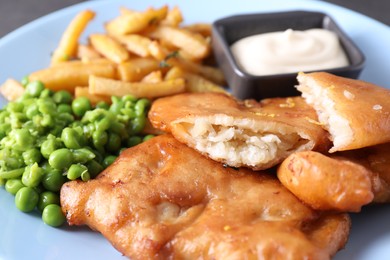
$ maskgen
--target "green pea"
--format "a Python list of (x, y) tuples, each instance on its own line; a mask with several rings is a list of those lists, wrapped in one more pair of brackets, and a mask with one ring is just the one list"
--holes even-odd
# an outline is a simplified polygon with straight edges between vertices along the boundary
[(0, 171), (0, 178), (3, 179), (8, 179), (19, 178), (23, 173), (25, 169), (24, 167), (22, 168), (7, 171), (1, 170)]
[(43, 192), (39, 195), (38, 208), (41, 212), (43, 211), (45, 207), (51, 204), (61, 205), (60, 204), (60, 199), (59, 195), (53, 192), (49, 191), (44, 191), (46, 192)]
[(45, 189), (46, 189), (49, 191), (56, 192), (60, 191), (60, 190), (62, 186), (66, 181), (66, 177), (62, 175), (62, 173), (58, 170), (57, 170), (50, 167), (47, 169), (45, 169), (45, 173), (42, 179), (42, 183)]
[(103, 161), (103, 165), (105, 168), (109, 166), (116, 160), (117, 156), (111, 155), (107, 156), (106, 156)]
[(92, 160), (88, 162), (87, 161), (86, 165), (90, 174), (92, 178), (96, 177), (98, 174), (104, 170), (103, 166), (99, 164), (96, 160)]
[(56, 118), (59, 123), (63, 124), (63, 126), (69, 125), (70, 123), (74, 122), (74, 116), (72, 114), (68, 113), (62, 113), (58, 114)]
[(5, 183), (5, 187), (6, 191), (13, 195), (15, 195), (21, 188), (25, 187), (20, 179), (10, 179)]
[(94, 153), (90, 150), (86, 148), (80, 148), (82, 149), (77, 149), (73, 151), (73, 157), (75, 162), (81, 163), (85, 163), (95, 158), (96, 157), (95, 153)]
[(137, 134), (141, 132), (144, 128), (146, 123), (146, 118), (143, 116), (139, 116), (141, 117), (137, 117), (132, 120), (129, 126), (130, 126), (129, 130), (128, 128), (129, 134)]
[(39, 111), (43, 114), (55, 114), (57, 107), (53, 100), (48, 98), (42, 99), (43, 98), (37, 100), (37, 102)]
[(26, 86), (26, 90), (27, 94), (28, 94), (33, 97), (38, 97), (45, 88), (44, 84), (40, 81), (31, 81), (33, 82), (29, 82)]
[(127, 136), (126, 128), (125, 124), (115, 121), (114, 120), (110, 126), (109, 131), (113, 132), (114, 133), (118, 134), (122, 137), (121, 138), (125, 139)]
[(132, 147), (141, 143), (142, 143), (142, 138), (138, 136), (130, 136), (132, 137), (128, 138), (127, 142), (127, 146), (130, 147)]
[(0, 140), (4, 138), (5, 136), (9, 134), (9, 133), (12, 129), (10, 124), (8, 123), (0, 123), (0, 132), (4, 135), (1, 139), (0, 137)]
[(25, 164), (28, 165), (41, 162), (40, 161), (42, 156), (40, 151), (39, 150), (35, 148), (32, 148), (22, 153), (23, 159)]
[(72, 101), (72, 96), (68, 91), (64, 90), (60, 90), (60, 91), (55, 92), (53, 96), (53, 100), (58, 104), (70, 104)]
[(156, 137), (154, 135), (150, 134), (145, 136), (144, 136), (142, 140), (142, 142), (148, 141), (149, 140), (153, 138), (154, 137)]
[(74, 114), (80, 117), (82, 117), (89, 109), (90, 111), (92, 107), (90, 102), (88, 98), (84, 97), (79, 97), (75, 99), (74, 99), (72, 103), (72, 109)]
[(58, 227), (64, 224), (66, 220), (66, 219), (62, 211), (60, 206), (55, 204), (49, 204), (51, 205), (47, 205), (43, 210), (42, 215), (42, 219), (44, 222), (46, 224), (53, 227)]
[(44, 189), (43, 185), (39, 184), (38, 186), (32, 187), (35, 191), (39, 194), (43, 193), (45, 191), (45, 187)]
[(109, 105), (109, 104), (103, 101), (101, 101), (96, 104), (96, 108), (100, 108), (103, 109), (108, 110), (110, 106)]
[(67, 127), (63, 130), (61, 135), (61, 139), (67, 148), (72, 149), (76, 149), (80, 148), (85, 145), (84, 144), (85, 142), (82, 137), (75, 129)]
[(72, 112), (72, 107), (68, 104), (59, 104), (57, 107), (57, 111), (60, 113), (67, 113), (72, 114), (73, 110)]
[(132, 119), (136, 117), (137, 115), (134, 109), (128, 108), (123, 108), (122, 110), (121, 108), (121, 113), (126, 116), (127, 116), (128, 119)]
[(14, 113), (17, 112), (22, 112), (24, 108), (24, 107), (23, 103), (19, 102), (11, 102), (7, 104), (6, 109), (7, 111), (11, 113), (14, 112)]
[(126, 103), (127, 102), (135, 103), (137, 101), (137, 97), (136, 97), (132, 95), (126, 95), (122, 97), (121, 100)]
[(113, 102), (110, 107), (109, 110), (110, 111), (115, 114), (120, 114), (120, 113), (121, 110), (124, 106), (123, 102), (119, 100), (115, 100), (112, 96)]
[(48, 161), (51, 167), (56, 168), (54, 169), (62, 170), (68, 168), (73, 162), (74, 161), (73, 154), (69, 149), (65, 148), (63, 148), (56, 150), (50, 154)]
[(83, 130), (84, 134), (88, 136), (89, 137), (91, 137), (93, 133), (95, 130), (95, 125), (91, 123), (92, 124), (88, 124), (83, 126)]
[(23, 123), (27, 120), (27, 118), (25, 114), (18, 112), (14, 112), (16, 113), (11, 113), (9, 119), (10, 124), (13, 129), (22, 128)]
[(15, 141), (15, 144), (14, 149), (23, 150), (27, 149), (25, 148), (30, 148), (33, 144), (34, 140), (33, 136), (31, 134), (28, 129), (15, 129), (11, 132), (10, 136), (11, 135)]
[(111, 118), (107, 116), (96, 122), (95, 123), (95, 129), (98, 131), (105, 131), (110, 128), (110, 124), (111, 125), (113, 120)]
[(41, 125), (45, 127), (52, 126), (54, 126), (54, 120), (52, 116), (48, 114), (44, 114), (41, 122)]
[(84, 172), (88, 172), (88, 168), (85, 166), (81, 164), (72, 164), (69, 169), (67, 173), (67, 178), (70, 180), (76, 180), (76, 179), (81, 177), (81, 176)]
[[(20, 151), (14, 150), (10, 147), (5, 146), (4, 149), (0, 150), (1, 151), (0, 160), (0, 164), (2, 167), (2, 169), (0, 169), (0, 172), (3, 172), (3, 173), (0, 174), (4, 178), (13, 178), (15, 177), (11, 177), (16, 173), (10, 173), (11, 175), (5, 172), (8, 172), (12, 170), (20, 169), (24, 169), (25, 164), (23, 160), (22, 155)], [(4, 177), (7, 176), (9, 177)]]
[(38, 203), (39, 197), (38, 193), (32, 188), (30, 187), (24, 187), (20, 189), (16, 192), (15, 199), (15, 204), (18, 209), (24, 212), (30, 212), (34, 210)]
[(119, 135), (115, 133), (109, 133), (108, 138), (108, 140), (106, 146), (105, 146), (107, 151), (111, 152), (115, 152), (119, 150), (121, 146), (121, 139)]
[(34, 103), (34, 104), (29, 105), (27, 108), (25, 113), (26, 113), (27, 118), (32, 119), (34, 116), (39, 114), (39, 112), (38, 105)]
[(127, 124), (132, 118), (131, 119), (128, 115), (122, 114), (118, 114), (117, 116), (117, 120), (122, 123)]
[(145, 114), (146, 109), (150, 106), (150, 101), (147, 99), (143, 98), (138, 100), (134, 107), (135, 112), (137, 116), (141, 116), (141, 115)]
[(48, 98), (52, 96), (53, 95), (53, 91), (52, 91), (49, 89), (44, 89), (41, 93), (39, 97), (42, 98)]
[(2, 178), (0, 178), (0, 187), (2, 187), (6, 184), (6, 180)]
[(88, 171), (84, 171), (83, 173), (82, 171), (81, 177), (82, 181), (86, 181), (90, 180), (91, 176), (90, 178), (90, 175)]
[(44, 158), (49, 159), (50, 155), (56, 150), (63, 147), (61, 140), (52, 135), (49, 135), (47, 140), (44, 141), (41, 145), (41, 153)]
[(3, 109), (0, 110), (1, 111), (0, 114), (0, 123), (6, 123), (9, 119), (10, 112), (9, 112), (3, 108)]
[(34, 124), (34, 125), (39, 126), (41, 126), (41, 122), (43, 118), (43, 116), (39, 114), (35, 115), (34, 115), (32, 119), (32, 120)]
[(92, 135), (93, 145), (94, 143), (95, 148), (99, 149), (103, 149), (104, 145), (107, 143), (108, 139), (108, 134), (104, 131), (95, 131)]
[(21, 83), (23, 87), (26, 87), (29, 82), (29, 78), (27, 74), (26, 76), (25, 76), (22, 78), (20, 83)]
[(25, 186), (30, 187), (37, 187), (40, 183), (44, 173), (43, 169), (39, 167), (37, 163), (35, 163), (35, 164), (27, 166), (22, 176), (22, 182)]

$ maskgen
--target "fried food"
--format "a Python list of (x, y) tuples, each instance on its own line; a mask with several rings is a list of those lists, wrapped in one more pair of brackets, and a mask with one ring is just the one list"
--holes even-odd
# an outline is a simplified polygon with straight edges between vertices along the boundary
[(318, 123), (315, 111), (306, 104), (301, 97), (268, 99), (259, 102), (249, 100), (240, 103), (228, 95), (215, 93), (189, 93), (159, 99), (154, 102), (148, 116), (154, 127), (171, 133), (175, 138), (214, 160), (225, 163), (234, 167), (248, 167), (256, 170), (267, 169), (279, 163), (290, 154), (296, 151), (309, 150), (327, 150), (329, 146), (329, 141), (326, 133)]
[(346, 158), (362, 165), (368, 169), (373, 173), (372, 179), (374, 196), (373, 202), (378, 203), (385, 203), (390, 202), (390, 143), (382, 144), (364, 148), (358, 150), (346, 151), (339, 154)]
[(372, 172), (360, 165), (344, 159), (338, 158), (331, 158), (323, 154), (311, 151), (306, 151), (290, 155), (280, 166), (277, 171), (278, 177), (282, 184), (286, 187), (300, 199), (315, 209), (324, 210), (334, 210), (359, 212), (362, 206), (371, 202), (374, 197), (371, 180)]
[(390, 143), (389, 143), (368, 148), (340, 153), (329, 156), (311, 151), (300, 152), (290, 155), (279, 167), (277, 171), (278, 177), (282, 184), (304, 202), (315, 209), (322, 210), (333, 210), (353, 212), (359, 212), (363, 206), (373, 202), (390, 202), (390, 155), (388, 152), (390, 149)]
[(299, 73), (298, 78), (299, 84), (297, 88), (302, 94), (308, 104), (312, 105), (317, 112), (320, 121), (329, 132), (334, 146), (329, 150), (332, 152), (357, 149), (383, 143), (390, 142), (390, 90), (363, 81), (344, 78), (323, 72), (308, 73)]
[(70, 225), (87, 225), (103, 234), (118, 250), (131, 259), (277, 259), (328, 259), (345, 245), (351, 222), (346, 214), (341, 214), (318, 212), (303, 204), (281, 184), (275, 177), (264, 172), (254, 172), (248, 169), (236, 169), (224, 166), (205, 157), (168, 135), (161, 135), (123, 152), (115, 162), (95, 179), (87, 182), (74, 181), (64, 184), (61, 191), (61, 205)]

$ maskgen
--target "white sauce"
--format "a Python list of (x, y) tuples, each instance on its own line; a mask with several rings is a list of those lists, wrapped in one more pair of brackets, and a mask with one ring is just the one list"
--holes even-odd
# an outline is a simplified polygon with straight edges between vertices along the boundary
[(267, 75), (310, 71), (347, 66), (348, 60), (340, 44), (336, 34), (326, 29), (312, 29), (304, 31), (294, 31), (289, 29), (283, 32), (274, 32), (250, 36), (239, 40), (231, 46), (232, 52), (239, 66), (246, 72), (253, 75)]

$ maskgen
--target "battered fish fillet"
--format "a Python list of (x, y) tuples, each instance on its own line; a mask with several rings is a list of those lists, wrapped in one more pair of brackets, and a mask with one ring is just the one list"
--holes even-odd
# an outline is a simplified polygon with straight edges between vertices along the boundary
[(175, 138), (214, 160), (236, 167), (244, 166), (256, 170), (267, 169), (279, 163), (290, 154), (296, 151), (309, 150), (326, 150), (331, 146), (326, 132), (318, 123), (315, 111), (299, 97), (266, 99), (259, 103), (253, 100), (247, 100), (241, 103), (227, 95), (215, 93), (187, 93), (170, 97), (162, 98), (154, 102), (149, 113), (149, 118), (153, 126), (160, 129), (171, 133)]
[(327, 213), (316, 211), (303, 204), (273, 176), (263, 172), (256, 172), (246, 169), (235, 169), (227, 167), (205, 157), (168, 135), (163, 135), (124, 151), (115, 162), (95, 179), (87, 182), (74, 181), (64, 184), (61, 193), (61, 205), (70, 225), (86, 225), (102, 233), (118, 250), (131, 259), (328, 259), (345, 245), (350, 227), (349, 217), (345, 214)]
[(320, 121), (329, 132), (334, 146), (329, 150), (332, 152), (357, 149), (383, 143), (390, 142), (390, 90), (363, 81), (344, 78), (323, 72), (316, 72), (307, 74), (300, 72), (297, 78), (299, 82), (297, 88), (302, 94), (308, 104), (312, 105), (317, 112)]
[(315, 209), (322, 210), (333, 210), (355, 212), (359, 212), (362, 206), (366, 205), (372, 202), (382, 203), (390, 201), (390, 143), (384, 144), (358, 150), (343, 152), (328, 156), (312, 151), (299, 152), (291, 155), (280, 165), (277, 171), (278, 178), (283, 184), (287, 188), (301, 200)]

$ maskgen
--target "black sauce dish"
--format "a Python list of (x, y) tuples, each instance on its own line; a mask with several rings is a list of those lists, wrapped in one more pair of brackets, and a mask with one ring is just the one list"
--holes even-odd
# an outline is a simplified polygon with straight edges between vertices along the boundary
[(298, 11), (289, 11), (287, 12), (263, 13), (239, 15), (223, 18), (214, 22), (212, 26), (212, 43), (215, 56), (218, 64), (222, 70), (233, 95), (240, 99), (246, 99), (251, 98), (259, 100), (264, 98), (293, 96), (300, 95), (294, 87), (297, 83), (296, 77), (297, 73), (278, 74), (274, 75), (255, 76), (247, 73), (240, 68), (235, 60), (230, 48), (233, 43), (242, 38), (253, 35), (279, 31), (284, 31), (288, 29), (299, 30), (305, 30), (315, 28), (320, 28), (332, 31), (338, 36), (341, 45), (349, 61), (349, 65), (337, 68), (320, 70), (337, 75), (350, 78), (358, 78), (364, 66), (365, 58), (363, 54), (350, 38), (346, 35), (329, 15), (320, 12)]

